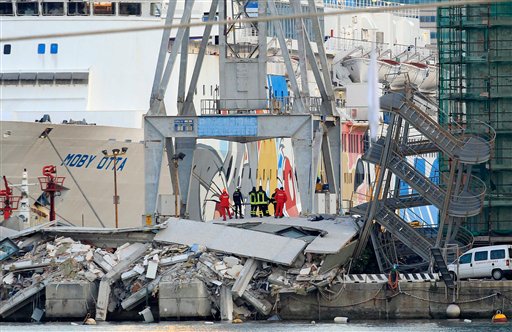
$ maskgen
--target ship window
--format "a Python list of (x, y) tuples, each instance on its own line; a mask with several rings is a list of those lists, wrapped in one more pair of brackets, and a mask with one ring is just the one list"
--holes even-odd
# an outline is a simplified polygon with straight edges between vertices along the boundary
[(13, 3), (11, 2), (0, 2), (0, 15), (3, 16), (9, 16), (14, 14), (13, 9)]
[(93, 14), (96, 15), (115, 15), (115, 3), (107, 2), (95, 2), (93, 5)]
[(139, 3), (119, 3), (119, 15), (124, 16), (140, 16), (141, 14), (141, 4)]
[(17, 14), (20, 16), (37, 16), (39, 13), (38, 2), (18, 2), (17, 5)]
[(3, 50), (3, 54), (9, 55), (10, 53), (11, 55), (11, 44), (6, 44), (5, 46), (4, 44)]
[(62, 2), (43, 2), (42, 5), (42, 14), (46, 16), (63, 16), (64, 14), (64, 3)]
[(69, 2), (68, 5), (68, 15), (71, 16), (85, 16), (89, 15), (90, 11), (89, 4), (85, 2)]
[(37, 53), (40, 54), (45, 54), (45, 44), (38, 44)]
[(150, 15), (153, 16), (160, 17), (161, 15), (161, 4), (159, 3), (151, 3), (150, 6)]
[(50, 46), (50, 53), (53, 54), (57, 54), (58, 52), (58, 44), (54, 43), (53, 42)]

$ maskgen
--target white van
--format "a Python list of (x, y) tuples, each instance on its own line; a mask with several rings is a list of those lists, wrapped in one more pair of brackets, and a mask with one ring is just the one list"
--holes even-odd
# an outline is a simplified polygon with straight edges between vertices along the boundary
[(448, 269), (455, 278), (465, 279), (466, 278), (487, 278), (491, 277), (496, 280), (500, 280), (504, 277), (512, 277), (512, 245), (497, 245), (493, 246), (474, 248), (468, 251), (458, 258), (458, 266), (456, 261), (448, 265)]

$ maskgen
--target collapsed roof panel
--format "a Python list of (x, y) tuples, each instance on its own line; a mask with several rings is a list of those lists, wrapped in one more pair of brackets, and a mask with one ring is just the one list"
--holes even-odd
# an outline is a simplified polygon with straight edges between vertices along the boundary
[(198, 244), (203, 245), (213, 250), (229, 253), (284, 265), (291, 265), (295, 259), (303, 250), (306, 245), (305, 241), (260, 232), (230, 227), (223, 225), (185, 220), (179, 220), (172, 218), (167, 222), (167, 228), (159, 232), (154, 239), (157, 242), (182, 244), (189, 245)]

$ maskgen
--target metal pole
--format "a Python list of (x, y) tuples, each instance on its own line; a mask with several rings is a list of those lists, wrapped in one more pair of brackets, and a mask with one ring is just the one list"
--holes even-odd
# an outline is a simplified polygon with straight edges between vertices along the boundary
[(178, 204), (179, 191), (178, 176), (178, 160), (176, 159), (174, 159), (174, 176), (176, 180), (175, 181), (178, 185), (174, 188), (175, 202), (175, 214), (178, 219), (180, 216), (180, 210)]
[(117, 154), (114, 154), (114, 195), (115, 215), (115, 227), (118, 228), (118, 207), (119, 199), (117, 191)]

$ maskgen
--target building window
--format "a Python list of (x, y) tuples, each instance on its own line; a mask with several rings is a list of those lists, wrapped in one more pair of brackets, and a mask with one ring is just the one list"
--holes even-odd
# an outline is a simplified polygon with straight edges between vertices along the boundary
[(88, 16), (90, 13), (90, 8), (88, 3), (86, 2), (69, 2), (68, 5), (68, 15), (71, 16)]
[(104, 16), (111, 15), (115, 15), (116, 11), (115, 10), (115, 3), (109, 2), (95, 2), (93, 5), (93, 15), (99, 15)]
[(37, 53), (40, 54), (45, 54), (45, 44), (38, 44)]
[(57, 54), (58, 52), (58, 44), (54, 43), (53, 42), (50, 46), (50, 53), (53, 54)]
[(430, 34), (430, 38), (432, 39), (436, 39), (437, 37), (437, 33), (436, 32), (432, 32), (431, 30)]
[(141, 4), (139, 3), (119, 3), (119, 15), (122, 16), (140, 16), (141, 14)]
[(42, 14), (45, 16), (63, 16), (64, 14), (64, 3), (62, 2), (42, 2)]
[(150, 15), (153, 16), (160, 17), (161, 15), (161, 4), (159, 3), (151, 3), (150, 6)]
[(38, 2), (17, 2), (17, 14), (20, 16), (35, 16), (39, 15), (39, 11)]
[(10, 53), (11, 55), (11, 44), (5, 44), (3, 48), (3, 54), (9, 55)]
[(0, 16), (11, 16), (14, 14), (13, 7), (13, 3), (11, 2), (0, 2)]

